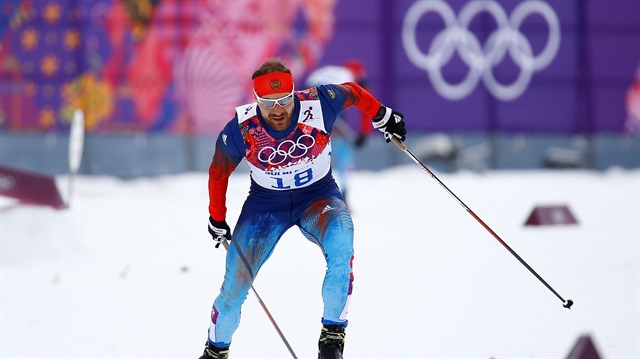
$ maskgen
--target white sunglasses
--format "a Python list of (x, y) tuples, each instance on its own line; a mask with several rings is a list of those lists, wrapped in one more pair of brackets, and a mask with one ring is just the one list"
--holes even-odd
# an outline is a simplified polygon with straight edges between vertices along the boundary
[(294, 93), (294, 89), (292, 89), (291, 93), (283, 97), (276, 99), (271, 99), (263, 98), (258, 96), (254, 89), (253, 91), (255, 96), (258, 103), (264, 107), (269, 109), (274, 108), (277, 104), (282, 107), (289, 105), (293, 100)]

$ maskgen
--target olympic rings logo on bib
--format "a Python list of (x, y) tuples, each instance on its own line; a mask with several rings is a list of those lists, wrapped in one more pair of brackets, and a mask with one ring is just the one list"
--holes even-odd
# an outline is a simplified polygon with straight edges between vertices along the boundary
[[(445, 1), (419, 0), (410, 7), (404, 19), (402, 38), (405, 52), (414, 65), (426, 71), (436, 91), (442, 96), (451, 100), (458, 100), (467, 96), (475, 89), (481, 77), (486, 88), (495, 97), (502, 100), (512, 100), (522, 95), (527, 88), (534, 73), (547, 67), (556, 56), (560, 45), (560, 24), (557, 15), (551, 6), (542, 0), (528, 0), (521, 3), (515, 8), (509, 17), (499, 3), (493, 0), (487, 1), (474, 0), (467, 3), (461, 10), (457, 18), (450, 6)], [(538, 54), (534, 55), (531, 43), (519, 29), (526, 18), (535, 14), (540, 14), (548, 26), (549, 32), (544, 49)], [(445, 29), (436, 34), (426, 54), (422, 52), (417, 42), (417, 27), (421, 17), (430, 12), (438, 14), (444, 22)], [(482, 45), (476, 35), (469, 30), (469, 25), (476, 16), (484, 11), (493, 17), (498, 28), (488, 36), (486, 42)], [(442, 69), (452, 58), (456, 52), (469, 69), (467, 75), (460, 83), (454, 84), (447, 82), (442, 73)], [(498, 82), (491, 69), (501, 63), (508, 54), (520, 69), (519, 75), (511, 84), (505, 85)]]
[(280, 143), (276, 148), (269, 146), (263, 147), (258, 153), (258, 159), (262, 162), (271, 165), (279, 165), (288, 160), (295, 160), (306, 156), (309, 150), (315, 145), (316, 141), (314, 137), (307, 134), (302, 134), (295, 142), (291, 140), (286, 140)]

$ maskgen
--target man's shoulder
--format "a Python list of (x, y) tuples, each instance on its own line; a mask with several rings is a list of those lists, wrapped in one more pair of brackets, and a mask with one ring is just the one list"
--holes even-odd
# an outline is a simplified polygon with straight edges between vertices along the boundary
[(341, 99), (343, 95), (340, 85), (322, 85), (299, 91), (296, 91), (297, 96), (300, 101), (309, 100), (331, 101), (335, 101), (337, 99)]
[(296, 96), (300, 101), (313, 100), (317, 100), (319, 99), (317, 87), (312, 87), (310, 88), (298, 91), (295, 92)]

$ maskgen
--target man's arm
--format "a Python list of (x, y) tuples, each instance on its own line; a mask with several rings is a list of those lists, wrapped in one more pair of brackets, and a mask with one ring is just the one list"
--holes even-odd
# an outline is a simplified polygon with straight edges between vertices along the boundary
[(352, 82), (348, 82), (338, 86), (340, 86), (346, 89), (345, 96), (345, 100), (344, 109), (353, 105), (364, 113), (372, 118), (373, 126), (383, 133), (387, 142), (390, 142), (392, 136), (403, 142), (406, 138), (406, 132), (404, 118), (402, 114), (387, 107), (381, 104), (376, 98), (363, 88), (357, 84)]
[(345, 102), (344, 107), (345, 109), (349, 107), (354, 106), (370, 117), (374, 117), (378, 112), (382, 104), (369, 92), (359, 85), (353, 82), (347, 82), (339, 86), (345, 87)]
[(215, 152), (211, 163), (209, 169), (208, 189), (209, 195), (209, 215), (215, 220), (221, 222), (225, 220), (227, 211), (226, 204), (226, 195), (229, 177), (241, 161), (243, 155), (242, 148), (236, 142), (242, 140), (237, 138), (234, 130), (238, 132), (238, 137), (240, 136), (236, 119), (227, 125), (220, 134), (216, 142)]

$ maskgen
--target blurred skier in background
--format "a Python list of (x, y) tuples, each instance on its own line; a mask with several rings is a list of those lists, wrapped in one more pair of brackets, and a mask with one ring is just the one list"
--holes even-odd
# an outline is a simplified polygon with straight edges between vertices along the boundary
[(640, 63), (635, 72), (634, 77), (627, 92), (625, 104), (627, 114), (627, 118), (625, 124), (625, 132), (631, 135), (640, 136)]
[[(332, 142), (332, 148), (333, 168), (335, 169), (340, 190), (345, 201), (348, 205), (347, 197), (350, 175), (355, 169), (354, 148), (359, 148), (363, 146), (372, 130), (371, 117), (360, 110), (360, 120), (355, 131), (350, 124), (345, 119), (343, 114), (339, 116), (333, 126), (333, 130), (331, 138)], [(314, 87), (327, 84), (342, 84), (348, 82), (353, 82), (370, 92), (365, 66), (358, 60), (352, 59), (346, 61), (341, 65), (329, 65), (317, 68), (308, 77), (305, 83), (306, 87)]]

